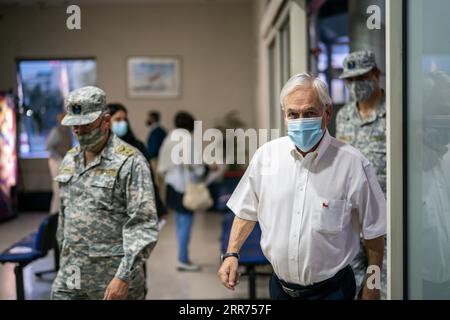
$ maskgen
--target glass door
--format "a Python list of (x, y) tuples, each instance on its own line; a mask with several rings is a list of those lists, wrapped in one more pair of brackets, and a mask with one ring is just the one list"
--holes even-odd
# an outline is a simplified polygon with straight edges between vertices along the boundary
[(407, 191), (406, 212), (407, 221), (406, 225), (407, 241), (405, 249), (407, 253), (407, 298), (412, 299), (450, 299), (450, 135), (450, 43), (448, 35), (449, 30), (450, 0), (408, 0), (406, 4), (407, 32), (406, 63), (406, 121), (407, 145), (406, 162), (407, 168), (406, 187)]

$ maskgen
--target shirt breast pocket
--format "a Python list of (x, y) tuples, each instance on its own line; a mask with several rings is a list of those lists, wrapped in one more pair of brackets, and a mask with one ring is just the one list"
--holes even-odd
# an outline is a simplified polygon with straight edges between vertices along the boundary
[(351, 207), (348, 201), (344, 200), (331, 200), (324, 198), (319, 197), (315, 204), (315, 208), (312, 219), (313, 223), (313, 229), (318, 232), (322, 233), (331, 234), (337, 234), (343, 231), (346, 224), (349, 220)]
[(368, 151), (373, 152), (379, 154), (386, 154), (386, 144), (385, 137), (383, 136), (372, 136), (370, 139), (368, 146), (367, 144)]
[(115, 177), (111, 176), (107, 176), (105, 177), (101, 177), (97, 179), (93, 179), (90, 184), (93, 198), (97, 205), (98, 206), (106, 208), (111, 208), (113, 200), (113, 193), (115, 182)]
[(58, 182), (60, 187), (60, 196), (62, 200), (62, 203), (64, 207), (68, 205), (68, 197), (69, 193), (68, 186), (73, 176), (70, 174), (58, 174), (54, 179), (54, 181)]
[(377, 172), (377, 174), (384, 173), (386, 172), (386, 144), (383, 142), (372, 142), (369, 146), (367, 157), (375, 168)]

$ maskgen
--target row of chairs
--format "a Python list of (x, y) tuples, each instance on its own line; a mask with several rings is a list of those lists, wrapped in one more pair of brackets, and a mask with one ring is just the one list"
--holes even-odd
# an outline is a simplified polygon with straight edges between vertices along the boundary
[[(41, 277), (45, 274), (55, 272), (59, 269), (59, 252), (56, 240), (56, 234), (58, 222), (58, 214), (50, 214), (41, 223), (37, 231), (31, 234), (17, 242), (0, 254), (0, 263), (15, 263), (16, 293), (18, 300), (25, 300), (25, 295), (23, 277), (24, 268), (31, 263), (39, 259), (47, 256), (49, 250), (54, 249), (55, 268), (53, 270), (43, 271), (35, 273), (36, 277)], [(260, 247), (261, 229), (257, 223), (254, 229), (242, 247), (240, 254), (240, 266), (245, 269), (243, 276), (249, 276), (249, 299), (256, 299), (256, 285), (257, 277), (270, 275), (270, 273), (258, 272), (256, 267), (269, 265), (268, 261), (265, 257)], [(223, 216), (221, 238), (221, 251), (225, 254), (227, 247), (230, 233), (234, 217), (234, 214), (226, 207), (226, 203), (237, 185), (239, 177), (226, 179), (221, 183), (217, 203), (217, 209), (223, 212)]]
[[(257, 276), (271, 276), (272, 272), (257, 272), (259, 266), (267, 266), (270, 264), (264, 255), (260, 246), (261, 232), (258, 222), (241, 248), (240, 253), (239, 265), (244, 268), (245, 272), (241, 275), (248, 276), (248, 283), (249, 299), (253, 300), (257, 298), (256, 289)], [(228, 245), (230, 233), (235, 215), (227, 208), (226, 204), (234, 190), (239, 182), (240, 177), (236, 177), (225, 179), (221, 184), (218, 200), (218, 209), (222, 211), (223, 215), (221, 235), (221, 252), (225, 253)]]
[(15, 243), (0, 254), (0, 263), (15, 263), (14, 273), (15, 271), (16, 292), (17, 300), (25, 300), (25, 294), (23, 278), (23, 272), (25, 267), (31, 263), (48, 255), (49, 250), (53, 249), (55, 257), (55, 268), (52, 270), (43, 271), (35, 273), (36, 277), (41, 277), (45, 274), (56, 272), (59, 268), (59, 252), (56, 240), (56, 234), (58, 222), (58, 214), (49, 214), (41, 223), (37, 231), (37, 232), (32, 233)]

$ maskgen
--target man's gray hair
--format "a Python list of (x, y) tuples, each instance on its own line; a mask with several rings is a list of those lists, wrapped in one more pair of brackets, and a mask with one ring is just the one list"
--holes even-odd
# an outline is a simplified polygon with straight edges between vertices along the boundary
[(280, 96), (280, 103), (284, 111), (284, 107), (285, 109), (284, 101), (287, 96), (294, 91), (300, 86), (310, 86), (314, 88), (324, 109), (328, 106), (332, 104), (332, 100), (329, 93), (327, 84), (319, 78), (312, 75), (308, 73), (302, 73), (293, 76), (286, 83), (281, 91)]

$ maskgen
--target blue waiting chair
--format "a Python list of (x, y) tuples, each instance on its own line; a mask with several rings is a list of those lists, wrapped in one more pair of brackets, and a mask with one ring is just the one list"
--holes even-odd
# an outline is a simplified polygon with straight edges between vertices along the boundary
[(17, 242), (0, 254), (0, 263), (15, 263), (16, 288), (17, 300), (24, 300), (25, 296), (23, 280), (23, 270), (27, 265), (36, 260), (45, 257), (50, 249), (55, 249), (55, 270), (35, 273), (38, 277), (45, 273), (58, 271), (59, 263), (59, 256), (58, 247), (56, 243), (56, 233), (58, 222), (58, 214), (51, 214), (42, 221), (37, 232), (31, 234)]
[[(270, 273), (257, 272), (255, 267), (269, 264), (269, 262), (264, 255), (260, 246), (261, 230), (258, 223), (257, 223), (246, 241), (241, 248), (240, 253), (239, 265), (245, 267), (245, 272), (242, 274), (249, 276), (249, 299), (256, 299), (256, 280), (257, 276), (269, 276), (272, 274)], [(230, 210), (224, 214), (222, 225), (221, 248), (222, 253), (225, 253), (228, 245), (230, 232), (235, 215)]]

